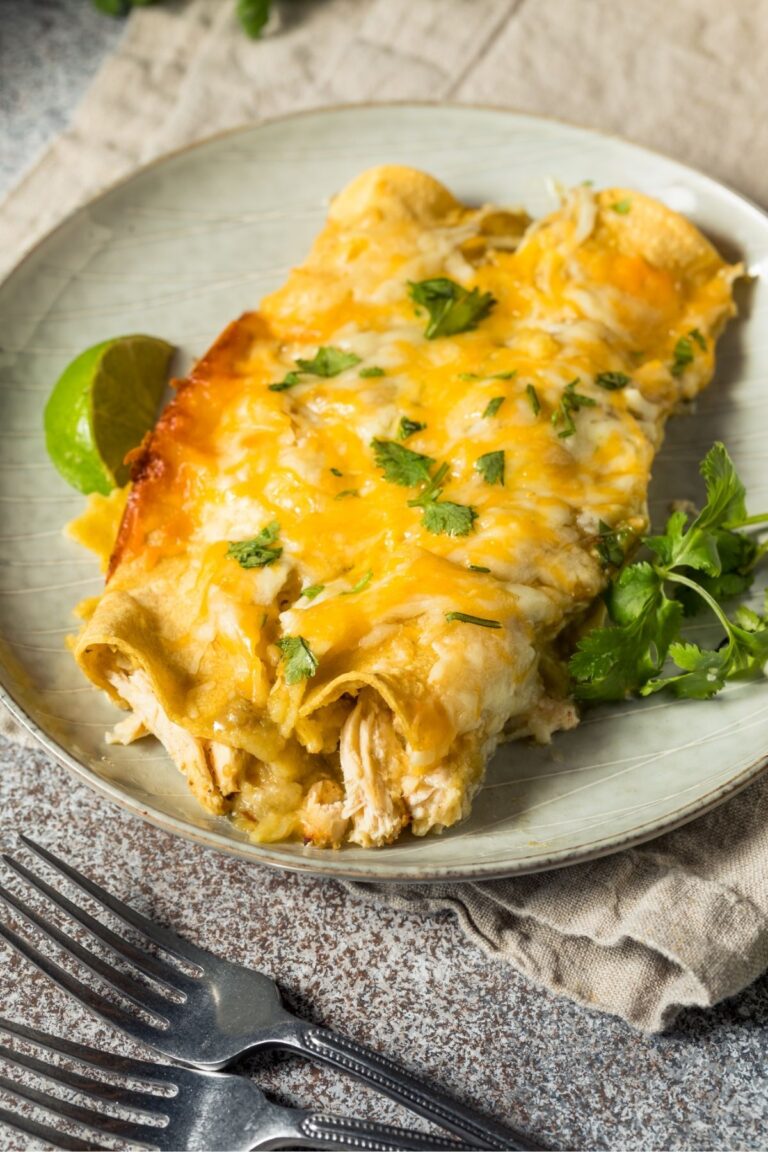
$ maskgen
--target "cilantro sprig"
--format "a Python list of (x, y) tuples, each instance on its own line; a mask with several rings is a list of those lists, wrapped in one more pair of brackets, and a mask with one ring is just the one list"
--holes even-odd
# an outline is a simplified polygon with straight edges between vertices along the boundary
[[(665, 534), (644, 539), (654, 557), (624, 566), (605, 597), (611, 625), (591, 630), (579, 643), (569, 665), (576, 697), (590, 701), (619, 700), (634, 692), (646, 695), (668, 689), (680, 698), (706, 699), (720, 691), (728, 680), (761, 673), (768, 661), (768, 618), (741, 606), (731, 618), (719, 602), (751, 586), (755, 565), (765, 550), (738, 529), (768, 521), (768, 513), (748, 517), (743, 485), (723, 444), (716, 443), (700, 465), (708, 499), (700, 512), (693, 519), (685, 510), (675, 510), (668, 520)], [(681, 639), (683, 618), (705, 605), (719, 622), (725, 636), (718, 648), (704, 648)], [(677, 671), (664, 675), (667, 657), (677, 666)], [(611, 532), (600, 532), (607, 549)], [(611, 563), (619, 556), (608, 553)]]
[(451, 336), (472, 330), (489, 315), (496, 303), (491, 293), (481, 293), (476, 287), (470, 291), (449, 278), (439, 277), (418, 282), (409, 282), (409, 293), (413, 302), (428, 313), (430, 318), (424, 333), (427, 339), (434, 339), (441, 336)]

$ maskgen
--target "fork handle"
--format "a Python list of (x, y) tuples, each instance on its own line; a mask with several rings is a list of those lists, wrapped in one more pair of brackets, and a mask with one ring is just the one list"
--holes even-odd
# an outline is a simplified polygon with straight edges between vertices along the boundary
[(543, 1147), (521, 1132), (507, 1127), (485, 1117), (419, 1080), (399, 1063), (329, 1029), (309, 1025), (295, 1018), (290, 1023), (281, 1040), (281, 1046), (300, 1053), (316, 1062), (324, 1063), (363, 1081), (426, 1119), (451, 1131), (472, 1147), (492, 1150), (511, 1149), (521, 1152), (543, 1152)]
[(307, 1111), (293, 1110), (291, 1147), (305, 1147), (315, 1149), (353, 1149), (357, 1152), (399, 1152), (405, 1150), (416, 1152), (460, 1152), (469, 1146), (449, 1138), (424, 1132), (370, 1121)]

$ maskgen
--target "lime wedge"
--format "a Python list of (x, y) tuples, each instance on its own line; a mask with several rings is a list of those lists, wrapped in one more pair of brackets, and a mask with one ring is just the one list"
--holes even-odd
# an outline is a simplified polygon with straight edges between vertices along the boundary
[(152, 427), (167, 378), (168, 367), (175, 348), (165, 341), (146, 335), (130, 335), (109, 340), (87, 349), (69, 364), (55, 385), (45, 408), (44, 423), (47, 449), (52, 462), (67, 482), (84, 493), (97, 492), (105, 494), (129, 481), (129, 470), (125, 462), (126, 454), (138, 445), (147, 431)]

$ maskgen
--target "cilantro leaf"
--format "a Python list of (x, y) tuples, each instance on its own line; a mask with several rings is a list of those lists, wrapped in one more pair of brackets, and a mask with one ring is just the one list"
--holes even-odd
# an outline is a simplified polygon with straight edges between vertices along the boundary
[(558, 433), (558, 438), (566, 438), (575, 434), (576, 428), (573, 415), (585, 407), (594, 407), (597, 403), (595, 399), (576, 392), (575, 387), (581, 381), (577, 377), (566, 386), (561, 397), (560, 403), (553, 413), (551, 419), (554, 426), (562, 424), (562, 428)]
[(640, 690), (644, 696), (669, 687), (679, 698), (702, 699), (711, 697), (723, 688), (728, 680), (763, 671), (768, 659), (768, 621), (747, 609), (737, 613), (737, 619), (748, 626), (744, 627), (733, 621), (728, 621), (728, 642), (716, 650), (702, 649), (692, 643), (676, 643), (670, 646), (669, 655), (682, 672), (676, 675), (652, 679)]
[(458, 504), (448, 501), (438, 501), (425, 505), (421, 521), (426, 530), (434, 534), (445, 534), (451, 536), (465, 536), (471, 532), (478, 514), (472, 507)]
[(329, 470), (334, 476), (339, 477), (343, 477), (343, 472), (339, 469), (335, 467), (331, 467)]
[(289, 371), (282, 381), (273, 383), (268, 386), (268, 390), (276, 392), (280, 392), (291, 388), (300, 383), (300, 374), (295, 371)]
[(719, 542), (733, 551), (734, 544), (725, 537), (721, 531), (728, 523), (744, 521), (747, 517), (745, 489), (723, 444), (717, 441), (701, 463), (700, 471), (705, 481), (707, 500), (699, 515), (687, 526), (687, 514), (681, 510), (674, 512), (668, 520), (664, 537), (650, 537), (646, 543), (655, 551), (666, 566), (683, 566), (700, 570), (712, 577), (719, 577), (724, 569), (718, 546)]
[(475, 462), (475, 469), (489, 485), (504, 484), (505, 463), (504, 452), (500, 450), (491, 452), (481, 455)]
[(353, 353), (334, 347), (319, 347), (313, 359), (297, 359), (296, 363), (300, 370), (304, 373), (326, 378), (334, 377), (349, 368), (353, 367), (361, 362), (361, 358)]
[(314, 584), (301, 589), (300, 595), (311, 601), (317, 597), (323, 590), (324, 592), (325, 585), (321, 584)]
[(445, 619), (449, 622), (464, 622), (491, 629), (501, 629), (502, 625), (498, 620), (479, 617), (459, 611), (450, 611), (445, 613)]
[(282, 554), (283, 548), (275, 543), (279, 533), (280, 526), (277, 521), (273, 521), (258, 533), (255, 538), (236, 542), (230, 542), (225, 557), (237, 560), (241, 567), (248, 569), (268, 566), (276, 561)]
[(376, 366), (369, 366), (371, 367), (366, 367), (360, 370), (358, 374), (359, 378), (375, 378), (382, 377), (386, 374), (383, 368)]
[(404, 415), (400, 420), (397, 434), (398, 440), (405, 440), (412, 435), (427, 428), (426, 423), (412, 420)]
[(430, 480), (430, 468), (436, 463), (433, 458), (413, 451), (394, 441), (376, 438), (372, 442), (376, 465), (383, 470), (385, 480), (406, 487), (413, 487)]
[(612, 203), (610, 207), (616, 213), (620, 215), (626, 215), (630, 212), (632, 201), (628, 198), (623, 199), (623, 200)]
[(285, 636), (277, 641), (277, 645), (282, 652), (285, 682), (289, 685), (294, 685), (305, 679), (313, 677), (317, 672), (319, 664), (306, 640), (300, 636)]
[(533, 384), (529, 383), (526, 386), (526, 393), (532, 408), (534, 416), (538, 416), (541, 410), (541, 405), (536, 388)]
[(237, 7), (237, 15), (241, 26), (251, 38), (259, 38), (269, 18), (271, 7), (271, 0), (238, 0)]
[(679, 377), (694, 359), (694, 342), (702, 352), (706, 349), (706, 341), (698, 328), (694, 328), (685, 336), (680, 337), (676, 342), (673, 352), (673, 363), (670, 369), (672, 376)]
[(595, 377), (595, 384), (609, 391), (622, 389), (631, 383), (631, 377), (621, 372), (613, 371), (598, 373)]
[(345, 489), (335, 494), (334, 499), (336, 500), (359, 497), (360, 495), (359, 489)]
[(507, 397), (501, 396), (491, 398), (482, 414), (483, 418), (489, 418), (495, 416)]
[(469, 564), (467, 568), (471, 571), (486, 574), (490, 573), (492, 571), (489, 567), (478, 565), (473, 564)]
[(467, 290), (451, 279), (441, 277), (417, 282), (409, 282), (409, 293), (413, 302), (427, 311), (430, 318), (424, 333), (427, 339), (455, 335), (474, 329), (480, 321), (488, 316), (497, 302), (490, 293), (480, 293), (478, 289)]
[(357, 593), (363, 590), (369, 584), (373, 577), (373, 571), (369, 569), (356, 583), (352, 588), (342, 591), (339, 595), (349, 595)]
[[(580, 640), (569, 664), (576, 697), (586, 701), (602, 701), (621, 700), (640, 689), (651, 677), (659, 672), (665, 660), (670, 645), (679, 631), (682, 609), (676, 601), (668, 598), (658, 586), (653, 593), (644, 580), (645, 597), (637, 596), (623, 605), (627, 620), (622, 626), (595, 628)], [(631, 617), (630, 607), (638, 613)]]
[(746, 492), (726, 449), (722, 442), (716, 442), (707, 454), (701, 464), (700, 471), (705, 481), (707, 498), (706, 506), (694, 522), (694, 527), (701, 529), (726, 525), (733, 521), (739, 521), (746, 518)]
[(463, 381), (494, 380), (498, 380), (507, 381), (513, 379), (517, 374), (517, 369), (504, 371), (492, 374), (480, 374), (472, 372), (463, 372), (459, 374), (459, 379)]

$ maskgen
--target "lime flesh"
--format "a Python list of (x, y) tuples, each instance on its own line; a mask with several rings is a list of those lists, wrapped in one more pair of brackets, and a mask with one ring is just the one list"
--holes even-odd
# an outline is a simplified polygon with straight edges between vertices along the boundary
[(173, 346), (155, 336), (131, 335), (109, 340), (87, 349), (70, 363), (56, 383), (45, 408), (44, 423), (47, 449), (52, 462), (67, 482), (84, 493), (98, 492), (105, 495), (129, 480), (129, 469), (125, 462), (126, 454), (137, 446), (153, 423), (165, 387)]

